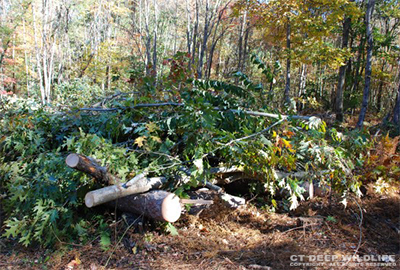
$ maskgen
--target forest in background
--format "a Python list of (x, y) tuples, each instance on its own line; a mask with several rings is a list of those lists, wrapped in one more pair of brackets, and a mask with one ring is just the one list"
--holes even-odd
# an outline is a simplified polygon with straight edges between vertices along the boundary
[[(71, 154), (85, 155), (120, 184), (140, 176), (165, 179), (163, 189), (187, 199), (190, 193), (208, 184), (220, 184), (225, 191), (248, 200), (248, 212), (237, 217), (253, 225), (253, 205), (267, 219), (275, 213), (293, 213), (320, 201), (312, 199), (307, 184), (313, 184), (329, 202), (322, 207), (326, 228), (342, 225), (340, 219), (350, 227), (359, 222), (360, 237), (351, 235), (347, 240), (360, 239), (351, 252), (369, 254), (367, 248), (374, 248), (368, 237), (377, 231), (375, 227), (362, 231), (363, 217), (362, 210), (354, 222), (349, 211), (358, 212), (365, 198), (394, 195), (391, 211), (386, 215), (378, 211), (387, 236), (393, 240), (387, 252), (395, 250), (396, 241), (392, 234), (399, 218), (393, 210), (399, 201), (400, 157), (398, 149), (400, 129), (400, 2), (396, 0), (191, 0), (114, 0), (1, 0), (0, 8), (0, 247), (15, 247), (17, 242), (25, 246), (58, 247), (72, 243), (83, 246), (95, 243), (104, 251), (112, 251), (107, 264), (131, 226), (120, 213), (116, 214), (102, 206), (90, 209), (85, 206), (85, 193), (113, 184), (66, 166), (66, 158)], [(170, 222), (156, 226), (164, 233), (178, 234), (177, 230)], [(213, 174), (223, 168), (234, 169), (239, 175)], [(272, 225), (259, 219), (255, 229)], [(189, 225), (183, 221), (177, 225), (184, 232)], [(340, 227), (333, 238), (346, 233)], [(332, 206), (338, 212), (329, 212)], [(369, 205), (372, 212), (377, 209)]]
[[(299, 110), (306, 109), (335, 112), (341, 121), (344, 113), (353, 113), (362, 107), (366, 71), (371, 73), (367, 98), (369, 111), (387, 119), (391, 117), (398, 124), (393, 112), (398, 94), (399, 68), (399, 36), (400, 14), (398, 1), (376, 1), (371, 10), (370, 23), (370, 37), (367, 36), (367, 1), (351, 1), (347, 0), (327, 1), (323, 0), (311, 1), (296, 0), (286, 1), (226, 1), (222, 0), (164, 1), (10, 1), (4, 0), (1, 5), (0, 34), (1, 38), (0, 57), (1, 91), (39, 99), (44, 103), (62, 104), (68, 97), (77, 96), (105, 95), (117, 91), (130, 91), (134, 89), (145, 89), (164, 93), (159, 97), (165, 100), (174, 100), (180, 86), (165, 87), (163, 83), (176, 61), (175, 57), (185, 58), (187, 75), (200, 79), (230, 81), (235, 72), (246, 74), (253, 81), (264, 85), (265, 96), (271, 96), (271, 102), (280, 104), (283, 98), (295, 101)], [(267, 67), (269, 74), (263, 77), (261, 70), (250, 64), (250, 55), (257, 55)], [(368, 60), (368, 47), (373, 55)], [(371, 67), (367, 68), (367, 61), (371, 62)]]

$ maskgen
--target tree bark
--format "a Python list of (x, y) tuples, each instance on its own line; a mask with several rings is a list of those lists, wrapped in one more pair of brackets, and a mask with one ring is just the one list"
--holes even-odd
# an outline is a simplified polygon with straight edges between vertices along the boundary
[(286, 82), (284, 94), (284, 104), (285, 102), (288, 106), (290, 103), (290, 94), (289, 96), (290, 90), (290, 69), (291, 63), (290, 54), (291, 48), (290, 50), (291, 42), (290, 36), (291, 34), (291, 29), (290, 20), (288, 17), (286, 32), (286, 38), (287, 56), (286, 75)]
[(196, 16), (195, 22), (193, 27), (192, 40), (192, 50), (191, 48), (192, 55), (191, 64), (192, 66), (195, 62), (196, 53), (197, 45), (197, 40), (199, 24), (199, 5), (198, 0), (196, 0), (195, 3), (195, 18)]
[[(88, 192), (85, 197), (85, 203), (88, 208), (99, 205), (107, 202), (125, 197), (133, 194), (137, 194), (146, 192), (153, 189), (161, 187), (166, 181), (166, 178), (160, 177), (148, 178), (141, 174), (133, 178), (132, 180), (125, 184), (120, 184), (109, 186), (99, 189)], [(127, 184), (130, 183), (130, 185)]]
[(174, 194), (165, 191), (159, 190), (155, 190), (144, 194), (135, 195), (131, 195), (117, 200), (109, 204), (117, 207), (118, 209), (126, 212), (130, 212), (143, 215), (156, 220), (170, 222), (174, 222), (178, 220), (181, 214), (182, 209), (179, 197)]
[(357, 124), (356, 128), (362, 128), (368, 106), (368, 102), (370, 87), (371, 75), (372, 71), (371, 64), (372, 58), (373, 42), (373, 38), (371, 26), (371, 21), (375, 3), (375, 0), (369, 0), (368, 2), (366, 16), (366, 32), (368, 45), (367, 52), (367, 57), (365, 71), (365, 85), (363, 94), (363, 98), (362, 105)]
[(69, 154), (66, 159), (66, 163), (69, 167), (80, 171), (88, 174), (95, 178), (97, 181), (105, 183), (113, 184), (117, 179), (107, 171), (107, 168), (99, 165), (93, 158), (82, 155), (76, 154)]
[(400, 72), (399, 74), (399, 84), (397, 93), (396, 102), (394, 107), (393, 112), (392, 122), (397, 126), (400, 128)]
[(351, 92), (357, 92), (358, 90), (359, 79), (361, 66), (361, 61), (364, 59), (363, 54), (365, 42), (365, 38), (363, 37), (361, 37), (361, 39), (358, 50), (357, 55), (357, 61), (354, 66), (355, 72), (353, 76), (354, 77), (354, 81), (351, 90)]
[[(336, 118), (337, 121), (342, 122), (343, 120), (343, 94), (344, 90), (345, 80), (346, 69), (347, 65), (344, 65), (339, 67), (339, 76), (337, 89), (336, 94), (335, 106)], [(342, 48), (342, 49), (346, 49), (348, 46), (348, 42), (351, 24), (351, 17), (346, 17), (343, 23)]]
[(377, 111), (380, 112), (382, 108), (382, 98), (383, 92), (384, 78), (383, 74), (385, 69), (386, 63), (386, 61), (383, 61), (381, 69), (381, 77), (378, 88), (377, 101)]
[(206, 0), (206, 6), (205, 17), (203, 33), (203, 38), (199, 54), (199, 59), (197, 69), (197, 78), (201, 79), (202, 78), (203, 66), (204, 57), (207, 45), (209, 34), (210, 21), (212, 16), (209, 13), (210, 9), (210, 5), (209, 0)]

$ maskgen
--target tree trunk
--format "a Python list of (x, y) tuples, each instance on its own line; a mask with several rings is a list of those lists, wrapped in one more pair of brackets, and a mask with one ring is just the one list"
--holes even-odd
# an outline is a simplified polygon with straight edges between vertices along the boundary
[(383, 92), (384, 78), (383, 74), (385, 69), (386, 64), (386, 60), (385, 62), (384, 60), (381, 69), (381, 77), (378, 88), (377, 101), (377, 111), (380, 112), (382, 108), (382, 98)]
[(367, 49), (367, 57), (365, 71), (365, 84), (364, 88), (362, 105), (359, 117), (356, 128), (361, 128), (363, 124), (367, 110), (369, 94), (371, 77), (372, 70), (371, 66), (373, 46), (373, 38), (371, 26), (371, 21), (375, 3), (375, 0), (369, 0), (368, 2), (366, 16), (366, 33), (368, 46)]
[(154, 25), (155, 24), (153, 33), (154, 37), (153, 46), (153, 72), (152, 70), (154, 77), (155, 75), (155, 82), (157, 85), (157, 74), (158, 76), (157, 69), (157, 48), (158, 22), (158, 10), (157, 1), (155, 0), (153, 1), (154, 5), (155, 19)]
[(400, 128), (400, 72), (399, 74), (399, 84), (397, 93), (396, 102), (393, 111), (393, 115), (392, 122), (397, 126)]
[(202, 78), (203, 66), (204, 57), (207, 46), (207, 43), (209, 35), (210, 19), (211, 15), (209, 13), (210, 7), (209, 0), (206, 0), (206, 6), (205, 17), (203, 33), (203, 38), (200, 50), (199, 60), (197, 68), (197, 78), (201, 79)]
[[(187, 50), (190, 56), (191, 52), (191, 45), (193, 34), (191, 31), (191, 18), (189, 4), (189, 0), (186, 0), (186, 9), (187, 21), (186, 38), (187, 46)], [(190, 66), (190, 63), (189, 64)]]
[[(302, 63), (299, 69), (299, 88), (298, 97), (301, 98), (304, 93), (305, 95), (306, 79), (307, 65)], [(303, 104), (302, 102), (298, 102), (297, 108), (298, 110), (299, 111), (303, 110)], [(271, 86), (270, 84), (270, 92), (271, 90), (272, 84)], [(273, 83), (272, 81), (271, 84)]]
[(290, 54), (291, 50), (290, 52), (291, 41), (290, 39), (291, 29), (290, 20), (288, 17), (286, 33), (286, 37), (287, 55), (286, 75), (286, 82), (284, 94), (284, 104), (285, 102), (288, 106), (290, 103), (290, 94), (289, 96), (290, 90), (290, 67), (291, 63)]
[(246, 8), (245, 12), (241, 18), (240, 16), (240, 27), (239, 31), (238, 48), (238, 64), (237, 69), (240, 71), (242, 71), (242, 61), (243, 55), (242, 57), (243, 51), (243, 41), (245, 29), (245, 27), (247, 19), (247, 10)]
[(181, 214), (182, 209), (179, 197), (174, 194), (165, 191), (159, 190), (155, 190), (144, 194), (135, 195), (131, 195), (117, 200), (109, 204), (117, 207), (118, 209), (126, 212), (130, 212), (143, 215), (156, 220), (170, 222), (174, 222), (178, 220)]
[(46, 95), (44, 87), (43, 76), (40, 58), (41, 58), (38, 42), (38, 33), (36, 24), (36, 20), (35, 9), (33, 3), (32, 4), (32, 16), (33, 20), (34, 38), (35, 47), (36, 57), (36, 66), (37, 72), (39, 79), (39, 86), (41, 94), (41, 99), (43, 106), (46, 102)]
[[(343, 95), (345, 82), (346, 66), (347, 65), (344, 65), (339, 68), (339, 76), (337, 89), (336, 93), (335, 104), (336, 120), (340, 122), (344, 121), (343, 120)], [(346, 49), (348, 47), (348, 43), (349, 35), (351, 24), (351, 17), (346, 17), (343, 23), (342, 48), (342, 49)]]
[(195, 62), (196, 53), (197, 45), (197, 41), (199, 22), (199, 5), (198, 0), (196, 0), (195, 3), (195, 15), (196, 19), (193, 28), (194, 28), (193, 31), (192, 46), (192, 50), (191, 48), (192, 54), (191, 64), (192, 66)]

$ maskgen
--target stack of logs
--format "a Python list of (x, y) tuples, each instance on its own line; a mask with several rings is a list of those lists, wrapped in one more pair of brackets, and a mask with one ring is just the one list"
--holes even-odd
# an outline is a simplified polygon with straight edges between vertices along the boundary
[[(145, 173), (138, 175), (126, 183), (121, 183), (120, 179), (112, 175), (108, 172), (106, 167), (100, 166), (96, 160), (90, 157), (78, 154), (69, 154), (66, 159), (66, 163), (69, 167), (85, 173), (91, 176), (101, 183), (114, 183), (112, 185), (88, 192), (85, 197), (85, 205), (90, 208), (98, 205), (105, 204), (115, 206), (122, 211), (142, 214), (153, 219), (162, 221), (173, 222), (177, 221), (181, 214), (182, 208), (182, 204), (213, 204), (212, 200), (200, 200), (181, 199), (174, 194), (163, 190), (159, 190), (168, 179), (164, 177), (153, 177), (149, 178)], [(217, 191), (223, 201), (231, 208), (235, 208), (245, 204), (245, 199), (230, 195), (223, 192), (221, 187), (215, 185), (206, 181), (206, 185), (209, 189)], [(188, 181), (190, 177), (190, 173), (186, 173), (188, 174), (184, 181)], [(216, 169), (215, 173), (219, 172)]]
[[(160, 189), (167, 181), (167, 177), (147, 177), (146, 173), (139, 174), (126, 183), (121, 183), (121, 180), (109, 173), (106, 167), (100, 166), (96, 160), (90, 157), (78, 154), (69, 154), (66, 159), (66, 164), (70, 167), (90, 175), (98, 181), (104, 183), (113, 184), (102, 188), (88, 192), (85, 197), (85, 204), (89, 208), (103, 204), (114, 206), (123, 211), (140, 214), (156, 220), (171, 222), (177, 221), (181, 214), (183, 204), (213, 204), (212, 200), (192, 199), (181, 199), (174, 194)], [(210, 182), (206, 181), (205, 185), (208, 189), (216, 191), (221, 199), (228, 207), (233, 209), (245, 204), (245, 199), (225, 193), (222, 188)], [(329, 191), (329, 187), (325, 185), (315, 185), (312, 180), (305, 180), (300, 186), (304, 187), (307, 195), (310, 199), (314, 196), (325, 196)], [(292, 178), (303, 179), (309, 178), (309, 172), (300, 172), (288, 173), (275, 171), (274, 179)], [(222, 174), (240, 172), (239, 168), (211, 168), (209, 174)], [(181, 179), (182, 183), (189, 182), (191, 174), (189, 170), (183, 168), (179, 169), (184, 172), (186, 176)], [(317, 174), (322, 175), (329, 173), (329, 171), (322, 171)]]

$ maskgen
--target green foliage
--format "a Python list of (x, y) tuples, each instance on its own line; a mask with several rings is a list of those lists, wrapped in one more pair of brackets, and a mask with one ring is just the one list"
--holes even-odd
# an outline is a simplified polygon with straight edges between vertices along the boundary
[(103, 91), (98, 85), (94, 84), (90, 84), (87, 78), (78, 79), (70, 81), (64, 82), (60, 84), (55, 85), (55, 89), (54, 94), (58, 103), (60, 104), (79, 107), (82, 107), (89, 104), (94, 103), (95, 100), (105, 95)]
[(166, 229), (165, 227), (166, 232), (174, 236), (180, 235), (179, 234), (175, 226), (174, 226), (169, 222), (166, 223)]
[[(210, 177), (207, 168), (218, 166), (237, 166), (243, 168), (248, 175), (256, 181), (251, 188), (253, 193), (270, 193), (271, 207), (275, 209), (278, 205), (274, 197), (278, 192), (284, 194), (285, 208), (292, 209), (297, 207), (304, 191), (298, 179), (291, 177), (278, 180), (276, 171), (292, 172), (305, 171), (310, 174), (310, 179), (316, 178), (338, 191), (345, 193), (349, 190), (358, 192), (359, 182), (347, 175), (357, 164), (353, 164), (352, 158), (355, 142), (350, 144), (334, 129), (326, 130), (326, 124), (313, 116), (309, 120), (277, 119), (251, 116), (246, 111), (269, 107), (258, 97), (264, 90), (262, 85), (253, 83), (247, 75), (237, 72), (232, 78), (238, 82), (207, 81), (191, 79), (179, 65), (186, 65), (185, 55), (178, 55), (176, 59), (180, 64), (172, 70), (174, 82), (182, 87), (171, 96), (182, 102), (184, 106), (174, 107), (131, 109), (136, 104), (142, 102), (158, 102), (148, 97), (136, 98), (127, 96), (124, 100), (112, 103), (116, 110), (103, 113), (94, 113), (75, 109), (60, 113), (31, 102), (8, 97), (0, 101), (5, 113), (0, 122), (2, 133), (0, 140), (0, 189), (6, 193), (5, 208), (7, 215), (5, 236), (15, 238), (25, 245), (36, 243), (47, 246), (57, 241), (69, 241), (73, 239), (88, 239), (91, 216), (83, 207), (83, 198), (86, 192), (101, 185), (81, 173), (68, 168), (64, 161), (68, 153), (75, 152), (93, 157), (124, 181), (145, 170), (155, 176), (173, 176), (181, 174), (186, 170), (191, 171), (191, 181), (177, 189), (177, 193), (183, 194), (186, 188), (197, 186)], [(98, 227), (102, 248), (107, 249), (110, 244), (110, 235), (101, 218)], [(264, 64), (255, 59), (260, 69), (270, 72)], [(173, 235), (176, 231), (172, 225), (167, 225), (167, 230)], [(67, 91), (83, 91), (78, 84)], [(171, 177), (171, 189), (177, 188), (173, 181), (177, 177)], [(80, 103), (71, 95), (72, 103)], [(167, 80), (164, 85), (174, 86)], [(361, 139), (359, 148), (365, 147)]]

